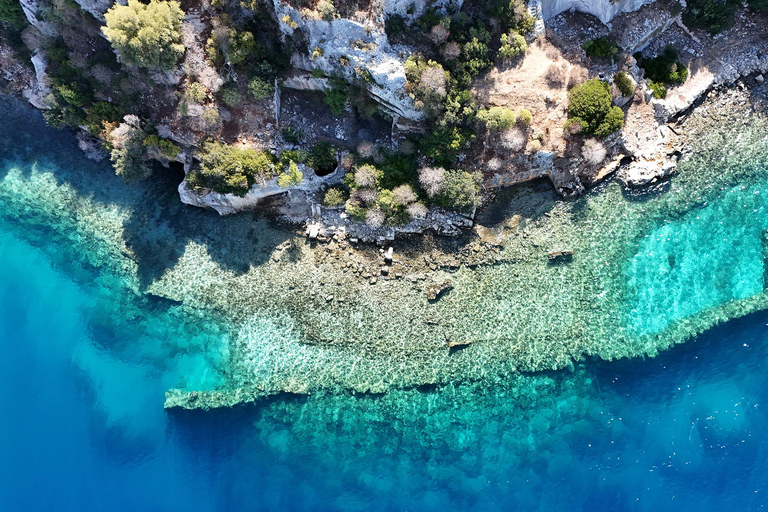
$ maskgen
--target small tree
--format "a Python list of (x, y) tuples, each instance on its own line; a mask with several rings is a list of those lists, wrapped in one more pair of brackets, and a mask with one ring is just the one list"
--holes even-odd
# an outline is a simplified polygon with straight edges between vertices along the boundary
[(634, 85), (632, 81), (625, 72), (618, 72), (613, 76), (614, 81), (622, 96), (631, 96), (634, 92)]
[(515, 58), (525, 53), (527, 49), (527, 44), (524, 37), (515, 31), (512, 31), (508, 34), (501, 34), (500, 41), (501, 45), (498, 53), (499, 57), (505, 60)]
[(127, 6), (116, 4), (105, 13), (106, 24), (102, 31), (110, 42), (121, 61), (129, 64), (151, 69), (172, 69), (186, 50), (181, 41), (181, 21), (184, 15), (178, 2), (173, 0), (167, 1), (151, 0), (149, 4), (144, 4), (137, 0), (128, 0)]
[(289, 169), (287, 173), (281, 174), (278, 178), (278, 185), (282, 188), (286, 188), (299, 185), (303, 180), (303, 174), (299, 169), (295, 161), (291, 161), (289, 165)]
[(329, 188), (324, 196), (323, 204), (328, 207), (336, 207), (342, 205), (346, 200), (345, 196), (342, 190), (338, 188)]
[(116, 174), (121, 177), (128, 183), (134, 183), (149, 177), (151, 169), (146, 160), (146, 148), (143, 142), (146, 135), (141, 128), (139, 118), (134, 115), (126, 115), (122, 123), (108, 135), (108, 140), (112, 146), (110, 157), (113, 163)]
[(570, 117), (565, 127), (570, 129), (572, 125), (580, 125), (580, 133), (602, 137), (621, 129), (623, 125), (624, 112), (618, 107), (612, 107), (609, 84), (598, 79), (593, 79), (573, 88), (569, 93), (570, 102), (568, 109)]

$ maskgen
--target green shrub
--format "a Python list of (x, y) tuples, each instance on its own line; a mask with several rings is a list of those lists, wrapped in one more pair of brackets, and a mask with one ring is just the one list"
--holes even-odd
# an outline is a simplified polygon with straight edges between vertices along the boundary
[(82, 107), (85, 102), (85, 100), (78, 87), (74, 84), (60, 84), (55, 86), (55, 91), (66, 103), (75, 107)]
[(613, 76), (613, 80), (620, 92), (622, 96), (626, 97), (632, 95), (634, 92), (634, 85), (632, 81), (625, 72), (618, 72)]
[(403, 16), (396, 14), (388, 16), (385, 20), (385, 31), (388, 37), (392, 38), (404, 34), (406, 31), (406, 26), (405, 19)]
[(99, 136), (104, 128), (104, 123), (117, 123), (123, 118), (123, 112), (120, 107), (108, 102), (99, 102), (94, 104), (86, 110), (86, 123), (92, 136)]
[(178, 2), (172, 0), (168, 1), (152, 0), (146, 5), (137, 0), (128, 0), (127, 5), (114, 4), (105, 14), (106, 24), (102, 31), (115, 49), (121, 61), (141, 67), (155, 69), (172, 69), (186, 49), (181, 41), (181, 21), (185, 15)]
[(346, 110), (346, 106), (348, 97), (349, 89), (348, 85), (342, 79), (332, 79), (330, 82), (331, 88), (324, 90), (324, 101), (329, 107), (332, 113), (337, 116), (342, 115)]
[(677, 52), (673, 46), (667, 46), (662, 54), (654, 58), (648, 59), (643, 57), (639, 52), (635, 54), (638, 65), (644, 69), (645, 76), (654, 82), (668, 85), (684, 83), (688, 76), (688, 70), (683, 63), (677, 60), (678, 56)]
[(382, 162), (378, 164), (378, 168), (382, 171), (380, 186), (386, 189), (392, 189), (400, 185), (412, 183), (416, 180), (418, 166), (415, 160), (411, 156), (397, 153), (390, 153), (385, 156)]
[(525, 38), (515, 31), (512, 31), (508, 34), (502, 34), (500, 37), (500, 48), (498, 54), (501, 59), (510, 59), (515, 58), (525, 53), (527, 49), (527, 44)]
[(291, 144), (299, 144), (303, 136), (303, 131), (292, 126), (288, 126), (281, 131), (282, 135), (286, 143)]
[(337, 167), (336, 152), (330, 142), (322, 141), (312, 146), (309, 153), (309, 157), (307, 161), (308, 165), (314, 169), (320, 175), (331, 173)]
[(747, 0), (748, 5), (751, 10), (761, 12), (768, 11), (768, 0)]
[(244, 196), (256, 181), (266, 181), (274, 176), (274, 168), (271, 154), (250, 148), (241, 149), (216, 141), (206, 141), (196, 156), (201, 162), (199, 168), (191, 170), (187, 178), (188, 183), (194, 188), (209, 188), (220, 193), (230, 193), (240, 196)]
[(455, 126), (451, 127), (439, 127), (420, 138), (419, 143), (422, 153), (433, 160), (439, 166), (447, 167), (456, 160), (458, 153), (463, 150), (468, 149), (474, 141), (475, 135), (467, 129), (460, 127)]
[(397, 200), (392, 190), (385, 189), (381, 191), (376, 205), (384, 212), (386, 225), (402, 225), (406, 224), (410, 221), (410, 217), (407, 212), (405, 206), (398, 201)]
[(347, 200), (346, 195), (341, 189), (333, 187), (327, 190), (324, 196), (323, 200), (323, 204), (328, 207), (336, 207), (342, 205)]
[(233, 87), (222, 87), (219, 92), (219, 96), (222, 102), (228, 106), (233, 107), (237, 107), (242, 103), (243, 97), (239, 91)]
[(249, 81), (248, 86), (248, 91), (254, 99), (259, 100), (263, 99), (273, 94), (274, 90), (274, 85), (259, 77), (254, 77)]
[(481, 41), (478, 37), (474, 37), (464, 45), (462, 49), (463, 65), (463, 69), (471, 76), (475, 76), (479, 75), (492, 67), (492, 63), (489, 56), (490, 52), (486, 42)]
[(190, 102), (200, 104), (206, 100), (207, 96), (207, 89), (203, 85), (198, 82), (191, 82), (187, 87), (185, 93), (185, 98)]
[(179, 146), (167, 139), (163, 139), (154, 134), (152, 134), (145, 137), (142, 144), (147, 147), (156, 147), (164, 157), (170, 160), (176, 158), (180, 151)]
[(0, 0), (0, 22), (3, 22), (9, 25), (12, 29), (21, 30), (26, 26), (27, 21), (20, 3), (18, 0)]
[(138, 116), (125, 116), (124, 121), (108, 135), (108, 140), (111, 146), (110, 158), (113, 163), (115, 173), (120, 176), (128, 183), (134, 183), (149, 177), (151, 169), (146, 160), (146, 149), (143, 143), (145, 134), (141, 128)]
[(331, 0), (320, 0), (317, 6), (318, 11), (322, 19), (326, 21), (330, 21), (334, 19), (336, 15), (336, 8)]
[(532, 114), (528, 109), (523, 108), (519, 112), (517, 116), (517, 121), (521, 124), (526, 127), (531, 125), (533, 119)]
[(302, 149), (295, 150), (283, 150), (280, 156), (280, 161), (283, 166), (289, 166), (292, 161), (297, 163), (304, 164), (308, 161), (309, 155), (307, 151)]
[(581, 133), (588, 135), (592, 134), (603, 137), (620, 129), (623, 125), (623, 111), (617, 107), (612, 107), (609, 84), (598, 79), (592, 79), (571, 89), (569, 96), (570, 101), (568, 109), (570, 118), (568, 122), (567, 127), (577, 123), (581, 126)]
[(299, 171), (298, 167), (296, 162), (291, 161), (289, 165), (289, 171), (278, 176), (278, 185), (282, 188), (286, 188), (299, 185), (303, 180), (303, 173)]
[(742, 3), (734, 0), (688, 0), (686, 8), (682, 16), (683, 23), (690, 28), (701, 28), (706, 30), (712, 35), (730, 29), (734, 24), (734, 17), (736, 9)]
[(664, 99), (667, 94), (667, 90), (666, 86), (662, 83), (655, 82), (650, 80), (649, 87), (653, 93), (653, 96), (658, 99)]
[(619, 53), (620, 49), (616, 44), (606, 37), (600, 37), (586, 41), (582, 46), (588, 57), (607, 58), (611, 58)]
[(451, 170), (446, 172), (444, 180), (442, 184), (440, 196), (436, 197), (434, 202), (438, 205), (459, 210), (469, 210), (480, 205), (481, 200), (480, 193), (480, 184), (482, 180), (482, 176), (476, 172), (471, 174), (462, 170)]
[(512, 127), (515, 123), (515, 115), (514, 111), (508, 108), (495, 106), (489, 109), (480, 109), (477, 114), (477, 119), (483, 123), (487, 129), (494, 131), (503, 131)]

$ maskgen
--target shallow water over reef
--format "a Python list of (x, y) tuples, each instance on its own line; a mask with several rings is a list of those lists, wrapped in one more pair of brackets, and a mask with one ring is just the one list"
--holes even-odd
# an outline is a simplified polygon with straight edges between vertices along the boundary
[[(764, 196), (768, 193), (768, 153), (762, 129), (712, 140), (688, 160), (665, 194), (630, 197), (612, 183), (577, 203), (560, 203), (524, 188), (507, 192), (511, 200), (493, 222), (507, 239), (499, 265), (451, 273), (456, 288), (434, 305), (426, 302), (421, 285), (358, 285), (333, 269), (314, 265), (305, 246), (282, 253), (275, 248), (292, 236), (249, 214), (227, 218), (179, 204), (172, 188), (179, 176), (161, 174), (145, 187), (125, 188), (106, 166), (85, 161), (68, 133), (44, 128), (38, 115), (15, 103), (2, 103), (7, 124), (0, 128), (0, 337), (0, 409), (0, 502), (9, 510), (511, 510), (660, 510), (763, 509), (768, 469), (765, 440), (768, 363), (768, 324), (763, 287)], [(213, 411), (163, 411), (164, 390), (246, 390), (261, 386), (273, 394), (251, 405)], [(577, 249), (569, 265), (548, 265), (545, 253), (556, 245)], [(474, 336), (473, 346), (450, 355), (443, 345), (445, 336)], [(574, 363), (584, 352), (609, 359), (642, 353), (656, 356), (607, 362), (597, 357)], [(673, 349), (657, 352), (719, 322), (706, 332)], [(329, 290), (346, 301), (325, 305), (326, 293), (307, 294)], [(520, 373), (512, 369), (560, 367), (567, 370)], [(354, 393), (348, 389), (390, 390), (379, 394)], [(309, 391), (308, 395), (280, 394), (280, 390)]]

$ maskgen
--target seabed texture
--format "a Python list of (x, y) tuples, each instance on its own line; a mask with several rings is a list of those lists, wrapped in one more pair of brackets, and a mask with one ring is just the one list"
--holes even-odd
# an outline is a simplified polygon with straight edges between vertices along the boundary
[[(409, 389), (425, 385), (449, 386), (458, 396), (493, 387), (519, 397), (521, 388), (558, 385), (558, 379), (542, 373), (532, 380), (522, 373), (571, 368), (586, 356), (608, 359), (654, 355), (717, 324), (767, 307), (764, 232), (768, 227), (768, 126), (760, 98), (754, 97), (755, 109), (694, 139), (674, 178), (654, 190), (628, 195), (615, 181), (603, 184), (575, 202), (561, 202), (543, 182), (504, 191), (497, 206), (479, 220), (505, 239), (499, 263), (445, 273), (455, 287), (436, 302), (426, 300), (424, 274), (370, 284), (345, 272), (339, 264), (316, 263), (311, 245), (301, 237), (272, 227), (252, 213), (223, 217), (178, 203), (172, 173), (136, 187), (126, 187), (107, 164), (83, 163), (68, 132), (43, 140), (13, 129), (14, 121), (40, 124), (39, 133), (50, 133), (37, 113), (10, 100), (0, 103), (6, 121), (0, 128), (0, 150), (6, 162), (0, 173), (0, 220), (99, 296), (104, 328), (136, 331), (137, 337), (168, 342), (155, 348), (156, 359), (181, 360), (186, 369), (170, 387), (165, 406), (205, 408), (233, 405), (280, 393), (409, 393)], [(572, 262), (551, 265), (546, 253), (565, 248), (575, 251)], [(469, 344), (463, 350), (449, 350), (446, 339)], [(37, 154), (44, 155), (33, 165), (21, 164)]]

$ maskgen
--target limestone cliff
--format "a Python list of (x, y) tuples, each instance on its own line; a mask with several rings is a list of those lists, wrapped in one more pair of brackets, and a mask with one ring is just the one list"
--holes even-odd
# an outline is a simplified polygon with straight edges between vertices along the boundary
[(622, 13), (634, 11), (645, 5), (653, 2), (655, 0), (544, 0), (540, 0), (541, 10), (544, 19), (546, 20), (554, 17), (561, 13), (572, 9), (581, 12), (593, 15), (598, 18), (604, 23), (609, 23), (613, 18)]
[(423, 115), (413, 107), (412, 99), (403, 92), (406, 81), (403, 65), (404, 59), (393, 50), (381, 25), (369, 21), (365, 24), (348, 19), (336, 19), (328, 21), (307, 16), (279, 0), (274, 0), (274, 6), (281, 31), (288, 36), (299, 30), (307, 37), (311, 56), (295, 54), (292, 63), (298, 68), (308, 70), (319, 69), (328, 74), (341, 74), (350, 79), (357, 79), (365, 83), (371, 95), (393, 114), (411, 120), (419, 120)]

